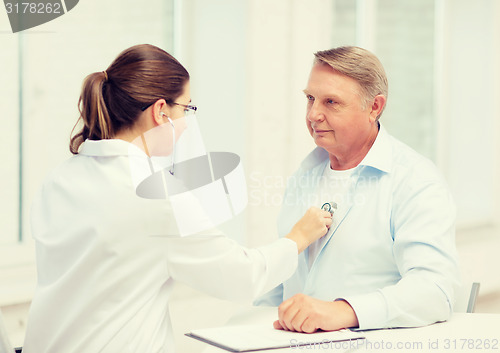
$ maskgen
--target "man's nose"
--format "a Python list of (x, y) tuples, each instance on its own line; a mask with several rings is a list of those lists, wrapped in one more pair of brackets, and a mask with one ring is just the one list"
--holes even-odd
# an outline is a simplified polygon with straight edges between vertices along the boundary
[(325, 118), (323, 111), (320, 108), (316, 102), (315, 102), (308, 108), (307, 115), (307, 119), (311, 122), (316, 122), (324, 120)]

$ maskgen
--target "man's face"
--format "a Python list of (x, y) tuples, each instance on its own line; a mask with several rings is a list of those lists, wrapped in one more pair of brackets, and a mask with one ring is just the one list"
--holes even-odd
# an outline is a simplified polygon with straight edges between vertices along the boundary
[(322, 147), (331, 154), (339, 157), (354, 155), (365, 145), (376, 118), (372, 112), (372, 108), (370, 104), (363, 108), (360, 93), (360, 86), (354, 79), (338, 73), (326, 64), (319, 63), (314, 65), (311, 71), (307, 87), (304, 91), (307, 98), (307, 108), (306, 121), (309, 131), (317, 146)]

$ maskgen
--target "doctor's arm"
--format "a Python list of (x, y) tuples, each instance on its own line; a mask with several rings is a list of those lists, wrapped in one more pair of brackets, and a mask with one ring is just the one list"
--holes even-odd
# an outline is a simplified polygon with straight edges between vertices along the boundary
[(169, 237), (166, 244), (167, 258), (167, 267), (171, 277), (194, 288), (219, 298), (237, 301), (251, 301), (261, 294), (273, 288), (291, 276), (297, 267), (297, 255), (311, 243), (326, 233), (331, 223), (331, 216), (328, 212), (312, 207), (296, 224), (285, 238), (279, 239), (268, 245), (252, 249), (242, 246), (215, 230), (209, 233), (183, 237)]

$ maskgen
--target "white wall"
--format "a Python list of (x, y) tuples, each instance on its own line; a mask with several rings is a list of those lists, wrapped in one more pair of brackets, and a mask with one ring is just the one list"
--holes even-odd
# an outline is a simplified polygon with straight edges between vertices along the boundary
[[(228, 151), (236, 153), (245, 161), (246, 157), (245, 145), (247, 138), (245, 131), (246, 111), (245, 100), (247, 83), (246, 70), (246, 44), (245, 40), (247, 24), (247, 3), (243, 1), (219, 0), (206, 1), (202, 0), (177, 1), (183, 16), (180, 26), (179, 51), (176, 55), (191, 74), (191, 93), (193, 104), (198, 105), (197, 117), (206, 147), (208, 151)], [(220, 227), (227, 235), (243, 244), (246, 240), (245, 228), (246, 224), (245, 212)]]
[[(0, 223), (4, 234), (0, 234), (0, 245), (13, 242), (18, 236), (18, 223), (17, 219), (19, 203), (18, 196), (19, 185), (18, 180), (19, 169), (17, 164), (19, 153), (18, 147), (19, 135), (19, 125), (17, 119), (9, 118), (18, 116), (19, 105), (17, 101), (11, 99), (12, 95), (11, 92), (19, 92), (18, 77), (19, 73), (18, 50), (19, 44), (17, 38), (11, 37), (6, 38), (4, 34), (0, 39), (1, 48), (0, 55), (0, 61), (2, 65), (0, 69), (2, 83), (0, 86), (0, 105), (2, 112), (0, 119), (3, 131), (7, 131), (9, 133), (4, 133), (0, 143), (0, 148), (5, 151), (2, 154), (2, 163), (0, 177), (0, 182), (2, 186), (0, 189), (0, 197), (2, 207), (0, 209)], [(8, 16), (4, 13), (5, 18)]]
[(305, 127), (304, 112), (304, 98), (302, 93), (312, 61), (312, 53), (329, 45), (329, 32), (320, 29), (332, 18), (331, 10), (320, 0), (306, 2), (285, 0), (270, 1), (190, 0), (182, 3), (184, 18), (181, 51), (179, 55), (188, 68), (192, 76), (192, 95), (200, 107), (199, 119), (207, 146), (211, 149), (221, 148), (236, 152), (242, 156), (248, 183), (249, 205), (240, 223), (234, 222), (227, 227), (231, 236), (242, 233), (240, 240), (250, 245), (266, 243), (277, 236), (275, 229), (275, 220), (279, 208), (286, 176), (290, 175), (301, 160), (313, 146)]
[(494, 0), (483, 0), (475, 2), (473, 7), (467, 0), (446, 1), (447, 21), (446, 45), (447, 49), (445, 79), (446, 92), (443, 96), (446, 106), (444, 110), (447, 132), (447, 159), (444, 160), (448, 179), (458, 207), (458, 223), (457, 241), (464, 279), (469, 280), (480, 281), (482, 285), (480, 295), (484, 298), (500, 301), (500, 279), (497, 273), (500, 268), (500, 259), (497, 253), (500, 246), (500, 143), (500, 70), (498, 66), (500, 59), (500, 28), (498, 24), (500, 15), (500, 3)]
[(448, 153), (446, 165), (447, 178), (454, 194), (458, 210), (459, 225), (466, 227), (495, 223), (498, 225), (498, 185), (500, 178), (497, 168), (500, 156), (498, 142), (500, 135), (499, 125), (500, 113), (498, 104), (500, 95), (498, 65), (499, 61), (500, 33), (498, 29), (498, 0), (481, 0), (471, 7), (471, 2), (466, 0), (455, 0), (447, 2), (448, 20), (448, 33), (445, 39), (448, 51), (446, 55), (446, 81), (447, 91), (445, 97), (446, 130), (448, 128)]
[(305, 125), (305, 97), (302, 91), (306, 86), (308, 75), (312, 65), (314, 52), (329, 47), (330, 31), (325, 29), (324, 24), (329, 23), (333, 17), (331, 3), (320, 0), (311, 1), (289, 0), (270, 1), (256, 0), (250, 2), (248, 37), (248, 69), (249, 77), (247, 101), (248, 141), (246, 148), (248, 152), (248, 180), (249, 192), (248, 229), (250, 245), (259, 245), (267, 242), (277, 236), (275, 224), (287, 178), (295, 171), (301, 161), (314, 146)]
[(249, 206), (243, 215), (221, 227), (232, 237), (250, 245), (266, 243), (277, 236), (275, 229), (275, 220), (280, 204), (285, 179), (313, 146), (305, 127), (304, 112), (304, 98), (302, 93), (312, 61), (312, 53), (329, 45), (329, 31), (321, 31), (322, 23), (328, 23), (332, 16), (321, 0), (307, 2), (284, 0), (273, 1), (189, 0), (182, 3), (183, 18), (180, 51), (178, 56), (190, 71), (193, 102), (199, 105), (199, 121), (207, 147), (211, 150), (228, 150), (238, 153), (243, 159), (248, 184)]

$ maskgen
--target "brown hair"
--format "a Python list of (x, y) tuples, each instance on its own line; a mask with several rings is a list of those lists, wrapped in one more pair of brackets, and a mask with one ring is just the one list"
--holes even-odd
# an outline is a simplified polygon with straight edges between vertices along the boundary
[[(362, 102), (364, 108), (376, 95), (384, 95), (387, 99), (388, 93), (388, 82), (385, 71), (380, 61), (374, 54), (367, 50), (362, 48), (351, 46), (345, 46), (317, 52), (315, 54), (315, 63), (321, 63), (329, 65), (336, 71), (357, 81), (362, 89), (360, 93)], [(378, 119), (384, 110), (382, 110), (377, 118)]]
[(84, 125), (80, 131), (70, 139), (70, 152), (78, 155), (79, 146), (87, 139), (93, 140), (110, 139), (121, 129), (133, 127), (142, 109), (160, 99), (165, 99), (167, 103), (171, 103), (182, 94), (185, 84), (189, 79), (189, 73), (175, 58), (166, 52), (152, 45), (145, 44), (134, 46), (123, 51), (105, 71), (90, 74), (85, 78), (78, 104), (80, 116), (73, 130), (81, 119)]

